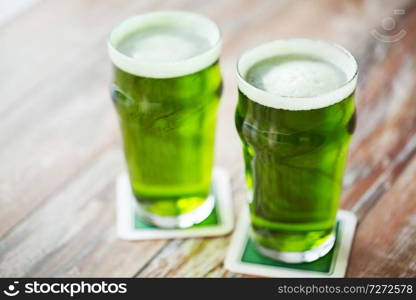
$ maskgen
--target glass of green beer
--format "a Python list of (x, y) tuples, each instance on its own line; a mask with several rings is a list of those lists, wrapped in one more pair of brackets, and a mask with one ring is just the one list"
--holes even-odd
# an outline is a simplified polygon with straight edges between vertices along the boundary
[(202, 221), (210, 214), (214, 206), (214, 200), (210, 192), (211, 177), (217, 109), (221, 92), (221, 76), (218, 62), (220, 53), (221, 41), (219, 29), (214, 22), (198, 14), (176, 11), (159, 11), (136, 16), (126, 20), (114, 28), (109, 37), (108, 46), (109, 55), (114, 67), (114, 78), (111, 93), (119, 118), (128, 170), (133, 193), (137, 201), (139, 215), (148, 222), (159, 227), (172, 228), (186, 228)]
[(298, 263), (314, 261), (331, 250), (335, 242), (334, 228), (342, 187), (342, 181), (349, 143), (355, 128), (355, 118), (354, 91), (356, 86), (358, 65), (353, 56), (342, 47), (321, 41), (302, 39), (275, 40), (245, 52), (239, 59), (237, 65), (239, 96), (235, 117), (236, 127), (243, 144), (243, 154), (245, 162), (246, 181), (249, 191), (249, 204), (251, 220), (251, 236), (259, 252), (268, 257), (288, 263)]

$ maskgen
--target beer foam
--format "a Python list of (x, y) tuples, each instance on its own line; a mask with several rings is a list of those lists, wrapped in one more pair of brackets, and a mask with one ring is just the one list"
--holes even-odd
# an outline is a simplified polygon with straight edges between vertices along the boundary
[(116, 66), (125, 71), (138, 76), (157, 78), (166, 78), (182, 76), (197, 72), (217, 61), (219, 57), (221, 45), (219, 29), (213, 22), (206, 18), (193, 13), (174, 11), (160, 11), (137, 16), (129, 19), (116, 26), (110, 35), (108, 45), (109, 54), (112, 61)]
[(210, 45), (208, 40), (192, 32), (181, 29), (181, 28), (162, 27), (160, 28), (154, 28), (141, 32), (137, 32), (121, 41), (118, 50), (130, 57), (138, 59), (144, 59), (156, 62), (174, 62), (187, 59), (209, 50)]
[(304, 39), (290, 39), (286, 40), (278, 40), (261, 45), (247, 52), (240, 57), (237, 66), (238, 85), (241, 92), (252, 100), (268, 107), (291, 110), (310, 110), (330, 106), (348, 97), (356, 88), (357, 63), (353, 56), (342, 47), (324, 42)]

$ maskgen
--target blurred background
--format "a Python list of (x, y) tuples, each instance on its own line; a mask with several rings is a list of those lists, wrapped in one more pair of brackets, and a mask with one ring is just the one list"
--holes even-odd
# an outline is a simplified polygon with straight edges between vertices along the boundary
[(197, 12), (212, 18), (223, 31), (223, 48), (221, 60), (224, 88), (217, 127), (216, 164), (227, 168), (232, 178), (233, 198), (236, 215), (245, 199), (241, 145), (234, 127), (234, 113), (237, 97), (235, 74), (236, 59), (242, 51), (269, 40), (288, 37), (304, 37), (328, 40), (341, 44), (356, 56), (360, 65), (359, 85), (357, 90), (358, 126), (353, 139), (345, 181), (341, 207), (355, 211), (360, 221), (354, 243), (347, 275), (353, 277), (416, 276), (416, 108), (416, 1), (408, 0), (176, 0), (123, 0), (0, 0), (0, 166), (0, 276), (32, 276), (217, 277), (242, 276), (224, 271), (222, 263), (229, 240), (228, 236), (219, 238), (128, 242), (117, 239), (115, 229), (115, 178), (125, 169), (116, 114), (109, 97), (111, 65), (106, 52), (106, 37), (113, 26), (129, 16), (154, 10), (177, 9)]

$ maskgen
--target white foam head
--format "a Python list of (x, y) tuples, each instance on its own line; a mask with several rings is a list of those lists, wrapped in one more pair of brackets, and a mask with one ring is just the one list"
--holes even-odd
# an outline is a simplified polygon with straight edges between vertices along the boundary
[(308, 110), (326, 107), (336, 103), (348, 97), (355, 90), (357, 79), (357, 62), (349, 52), (340, 46), (320, 41), (304, 39), (289, 39), (287, 40), (278, 40), (261, 45), (244, 53), (240, 58), (237, 64), (237, 70), (238, 84), (240, 91), (250, 99), (268, 107), (291, 110)]
[(182, 76), (197, 72), (214, 63), (219, 58), (221, 46), (220, 32), (216, 24), (207, 18), (194, 13), (175, 11), (160, 11), (132, 17), (126, 20), (114, 28), (109, 37), (108, 44), (108, 50), (110, 58), (115, 65), (126, 72), (139, 76), (157, 78), (166, 78)]

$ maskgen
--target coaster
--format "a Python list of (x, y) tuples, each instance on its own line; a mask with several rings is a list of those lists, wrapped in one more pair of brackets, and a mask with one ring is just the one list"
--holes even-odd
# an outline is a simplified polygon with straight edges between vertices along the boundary
[(215, 206), (212, 212), (204, 221), (189, 228), (183, 229), (171, 229), (159, 228), (142, 220), (138, 215), (136, 211), (136, 201), (132, 192), (129, 180), (127, 173), (120, 174), (117, 180), (116, 196), (117, 200), (117, 232), (120, 239), (131, 240), (167, 239), (178, 238), (203, 237), (225, 235), (232, 231), (234, 225), (229, 177), (225, 169), (216, 166), (213, 171), (212, 188), (211, 190), (215, 200)]
[(236, 230), (233, 235), (225, 260), (225, 268), (232, 272), (268, 277), (332, 277), (336, 278), (345, 276), (348, 260), (357, 222), (355, 214), (351, 212), (340, 209), (337, 215), (336, 232), (336, 238), (334, 246), (332, 250), (324, 256), (313, 262), (307, 263), (289, 264), (273, 260), (260, 254), (254, 247), (253, 242), (249, 236), (249, 215), (248, 208), (245, 206), (240, 215)]

